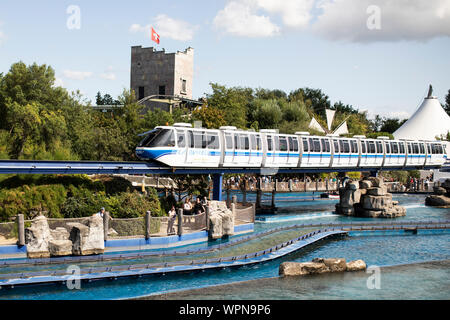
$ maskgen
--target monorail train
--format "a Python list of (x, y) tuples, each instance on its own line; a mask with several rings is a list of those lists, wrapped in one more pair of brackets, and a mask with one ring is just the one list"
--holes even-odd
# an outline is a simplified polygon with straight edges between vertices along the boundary
[(260, 130), (259, 132), (239, 130), (234, 127), (222, 127), (218, 130), (214, 129), (193, 128), (190, 124), (179, 123), (172, 126), (161, 126), (143, 134), (144, 138), (136, 149), (136, 154), (140, 159), (156, 161), (172, 167), (214, 168), (218, 167), (231, 168), (255, 168), (259, 167), (268, 168), (366, 168), (428, 168), (441, 166), (447, 160), (446, 145), (438, 141), (391, 140), (387, 137), (380, 137), (376, 139), (368, 139), (364, 136), (355, 136), (351, 138), (334, 136), (312, 136), (307, 132), (298, 132), (294, 134), (285, 134), (279, 133), (275, 130)]

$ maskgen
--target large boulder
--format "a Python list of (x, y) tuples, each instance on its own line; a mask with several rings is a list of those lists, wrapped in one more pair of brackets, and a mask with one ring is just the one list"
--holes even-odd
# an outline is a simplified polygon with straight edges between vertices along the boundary
[(63, 256), (67, 256), (72, 254), (72, 248), (73, 246), (72, 241), (68, 240), (50, 240), (48, 244), (48, 245), (50, 256), (54, 257)]
[(86, 225), (79, 223), (71, 223), (69, 224), (72, 228), (70, 235), (70, 239), (73, 243), (73, 255), (83, 255), (103, 254), (105, 249), (104, 244), (104, 238), (103, 219), (98, 215), (94, 215), (90, 217)]
[(57, 227), (56, 229), (50, 231), (53, 240), (68, 240), (70, 235), (66, 228), (61, 227)]
[(361, 271), (366, 270), (366, 263), (362, 260), (354, 260), (356, 261), (351, 261), (346, 264), (346, 271), (351, 271), (349, 272), (357, 271)]
[(387, 207), (389, 207), (393, 206), (392, 199), (392, 194), (387, 194), (382, 196), (378, 196), (366, 194), (362, 198), (361, 204), (363, 209), (374, 210), (381, 210)]
[(279, 274), (285, 276), (305, 275), (312, 274), (319, 274), (329, 272), (329, 270), (324, 263), (306, 262), (299, 263), (293, 262), (283, 262), (279, 268)]
[(25, 229), (25, 234), (27, 249), (27, 257), (31, 259), (40, 258), (46, 258), (50, 257), (48, 245), (49, 241), (53, 239), (52, 238), (49, 227), (47, 218), (41, 215), (32, 220), (32, 224), (31, 227)]
[(425, 205), (430, 206), (438, 207), (443, 208), (450, 208), (450, 197), (448, 197), (444, 195), (430, 195), (432, 196), (428, 196), (425, 200)]
[(230, 236), (234, 234), (234, 215), (232, 211), (226, 207), (226, 202), (218, 201), (210, 201), (209, 234), (210, 238), (215, 239), (219, 239), (225, 236)]
[(346, 260), (343, 258), (316, 258), (312, 260), (312, 262), (319, 263), (323, 263), (330, 271), (331, 272), (342, 272), (346, 270)]

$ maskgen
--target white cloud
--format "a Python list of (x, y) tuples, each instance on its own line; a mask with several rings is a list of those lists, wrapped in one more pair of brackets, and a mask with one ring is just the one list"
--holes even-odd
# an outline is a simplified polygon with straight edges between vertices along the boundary
[(62, 79), (57, 77), (56, 76), (53, 87), (64, 87), (64, 83)]
[(100, 77), (107, 80), (116, 80), (116, 76), (115, 73), (111, 72), (107, 72), (100, 74)]
[(69, 79), (76, 80), (84, 80), (88, 78), (92, 77), (93, 73), (92, 72), (78, 71), (68, 70), (64, 70), (63, 73), (64, 77)]
[(164, 38), (169, 38), (174, 40), (183, 41), (188, 41), (193, 39), (195, 31), (198, 29), (198, 26), (191, 24), (185, 21), (171, 18), (164, 14), (160, 14), (154, 18), (153, 17), (152, 24), (142, 26), (139, 24), (132, 24), (128, 30), (133, 33), (144, 32), (149, 38), (151, 35), (151, 30), (152, 25), (155, 30), (160, 36), (161, 40)]
[(232, 1), (226, 4), (224, 9), (220, 10), (216, 16), (213, 22), (216, 28), (222, 32), (238, 36), (249, 37), (269, 37), (274, 36), (280, 33), (280, 27), (271, 21), (270, 17), (257, 14), (257, 8), (255, 1)]
[[(411, 0), (407, 1), (389, 0), (324, 0), (316, 4), (322, 11), (312, 27), (319, 35), (332, 40), (355, 42), (366, 42), (412, 40), (424, 41), (438, 36), (450, 36), (450, 0)], [(367, 21), (373, 12), (367, 12), (368, 6), (378, 6), (380, 10), (380, 29), (370, 30), (367, 26)]]
[[(218, 12), (213, 21), (216, 28), (225, 33), (245, 37), (268, 37), (280, 34), (285, 29), (306, 30), (330, 40), (366, 43), (382, 41), (424, 41), (441, 36), (450, 37), (450, 0), (299, 0), (229, 0), (223, 9)], [(379, 9), (379, 14), (380, 29), (369, 28), (368, 25), (376, 15), (373, 8)]]

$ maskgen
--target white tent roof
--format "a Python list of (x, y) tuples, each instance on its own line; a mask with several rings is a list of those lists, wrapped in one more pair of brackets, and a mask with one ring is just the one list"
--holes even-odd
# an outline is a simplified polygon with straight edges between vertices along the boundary
[(407, 139), (430, 140), (435, 140), (437, 136), (446, 135), (449, 130), (450, 132), (450, 116), (445, 112), (437, 98), (430, 95), (429, 95), (415, 113), (411, 116), (409, 120), (402, 125), (394, 134), (395, 139)]

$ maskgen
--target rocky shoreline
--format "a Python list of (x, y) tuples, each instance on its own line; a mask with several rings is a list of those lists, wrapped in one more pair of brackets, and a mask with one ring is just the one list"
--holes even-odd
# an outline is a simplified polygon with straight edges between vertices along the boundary
[(352, 261), (347, 263), (345, 258), (316, 258), (309, 262), (283, 262), (279, 267), (279, 275), (284, 276), (301, 276), (306, 275), (327, 273), (334, 272), (345, 272), (362, 271), (366, 270), (366, 263), (362, 260), (358, 260)]

